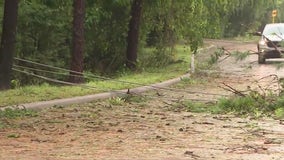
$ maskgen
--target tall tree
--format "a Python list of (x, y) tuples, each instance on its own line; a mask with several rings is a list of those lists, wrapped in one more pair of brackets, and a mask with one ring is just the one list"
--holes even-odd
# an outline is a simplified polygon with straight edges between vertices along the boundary
[(129, 28), (127, 40), (127, 59), (126, 66), (131, 69), (135, 69), (136, 68), (137, 56), (138, 45), (139, 33), (140, 21), (142, 13), (142, 10), (143, 0), (134, 0), (132, 4), (131, 11), (131, 18), (129, 24)]
[(5, 0), (4, 9), (3, 25), (1, 42), (0, 51), (0, 90), (10, 89), (10, 81), (11, 77), (12, 69), (13, 56), (15, 51), (16, 35), (17, 20), (18, 14), (18, 0)]
[(70, 68), (72, 71), (70, 73), (69, 81), (75, 83), (82, 83), (84, 80), (82, 76), (83, 69), (84, 51), (84, 47), (85, 43), (84, 38), (84, 27), (85, 7), (85, 0), (74, 0), (73, 5), (73, 17), (74, 15), (73, 22), (73, 34), (72, 51), (72, 55), (71, 68)]

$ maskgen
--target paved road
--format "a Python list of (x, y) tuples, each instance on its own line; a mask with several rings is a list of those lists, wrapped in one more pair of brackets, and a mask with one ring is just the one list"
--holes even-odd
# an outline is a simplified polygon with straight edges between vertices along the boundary
[(221, 62), (219, 65), (222, 71), (228, 73), (241, 74), (245, 74), (243, 73), (254, 75), (254, 76), (259, 78), (274, 74), (278, 76), (280, 78), (284, 78), (284, 58), (278, 59), (267, 59), (267, 63), (265, 64), (258, 64), (257, 61), (258, 58), (256, 52), (257, 52), (256, 43), (257, 42), (238, 42), (234, 41), (214, 40), (207, 40), (206, 42), (210, 44), (213, 44), (219, 47), (222, 47), (232, 53), (237, 52), (235, 51), (245, 52), (249, 51), (251, 54), (245, 59), (241, 61), (236, 61), (236, 59), (234, 58), (229, 58)]

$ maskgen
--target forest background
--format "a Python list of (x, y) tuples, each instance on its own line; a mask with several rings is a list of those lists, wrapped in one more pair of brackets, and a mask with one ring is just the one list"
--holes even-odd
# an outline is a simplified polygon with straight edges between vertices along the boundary
[[(33, 64), (26, 63), (24, 60), (40, 63), (76, 71), (76, 68), (72, 69), (72, 57), (79, 56), (82, 60), (79, 65), (83, 68), (78, 72), (109, 76), (116, 76), (128, 72), (137, 72), (147, 69), (160, 68), (176, 62), (176, 53), (175, 48), (177, 44), (182, 44), (190, 47), (191, 53), (196, 53), (197, 49), (202, 46), (203, 38), (220, 38), (245, 37), (256, 31), (260, 31), (263, 26), (267, 23), (271, 23), (272, 19), (271, 14), (273, 10), (277, 10), (277, 16), (274, 22), (281, 22), (284, 14), (281, 10), (284, 6), (283, 0), (163, 0), (67, 0), (19, 0), (17, 6), (17, 27), (15, 49), (12, 60), (13, 67), (24, 71), (30, 68), (38, 69), (32, 72), (47, 77), (54, 76), (54, 74), (42, 71)], [(81, 15), (83, 18), (83, 29), (84, 33), (81, 47), (81, 52), (74, 52), (74, 23), (76, 7), (80, 7), (77, 2), (84, 2)], [(9, 88), (15, 86), (42, 84), (45, 80), (11, 70), (10, 84)], [(4, 1), (0, 1), (0, 26), (2, 26), (4, 17)], [(77, 83), (76, 81), (59, 74), (56, 79), (64, 81), (68, 80)], [(0, 51), (0, 61), (4, 53)], [(0, 30), (0, 36), (4, 35), (2, 30)], [(80, 83), (82, 79), (77, 82)]]

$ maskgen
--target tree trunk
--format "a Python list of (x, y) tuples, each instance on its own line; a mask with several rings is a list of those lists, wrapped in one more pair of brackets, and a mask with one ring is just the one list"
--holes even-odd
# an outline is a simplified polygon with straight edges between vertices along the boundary
[(0, 90), (10, 89), (10, 83), (12, 72), (12, 65), (14, 53), (15, 52), (16, 36), (17, 19), (18, 13), (18, 0), (5, 0), (4, 11), (3, 23), (2, 34), (0, 50)]
[(127, 57), (126, 66), (131, 69), (136, 69), (137, 57), (138, 44), (139, 34), (140, 18), (141, 20), (142, 10), (143, 0), (134, 0), (131, 9), (131, 18), (129, 24), (129, 28), (127, 40), (128, 45), (127, 46)]
[(85, 80), (82, 76), (84, 61), (83, 63), (84, 57), (84, 42), (85, 44), (84, 37), (84, 27), (85, 7), (85, 0), (74, 0), (73, 5), (73, 33), (72, 52), (72, 57), (71, 66), (70, 70), (72, 70), (70, 73), (69, 81), (73, 83), (81, 83)]

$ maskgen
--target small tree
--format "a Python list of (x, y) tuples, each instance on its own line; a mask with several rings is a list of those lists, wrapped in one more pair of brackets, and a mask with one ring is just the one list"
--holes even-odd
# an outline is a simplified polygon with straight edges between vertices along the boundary
[(12, 70), (12, 65), (14, 53), (15, 52), (16, 34), (17, 21), (18, 13), (18, 0), (5, 0), (4, 11), (3, 23), (2, 34), (0, 50), (0, 90), (10, 89), (10, 82)]
[(85, 7), (85, 0), (74, 0), (73, 7), (73, 14), (74, 18), (73, 19), (73, 34), (72, 55), (71, 68), (70, 68), (72, 71), (70, 73), (69, 81), (75, 83), (82, 83), (84, 80), (82, 76), (83, 68), (84, 62), (83, 64), (84, 56), (84, 47), (85, 43), (84, 38), (84, 27)]

